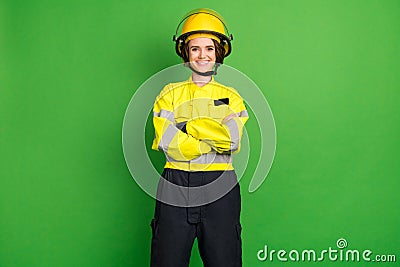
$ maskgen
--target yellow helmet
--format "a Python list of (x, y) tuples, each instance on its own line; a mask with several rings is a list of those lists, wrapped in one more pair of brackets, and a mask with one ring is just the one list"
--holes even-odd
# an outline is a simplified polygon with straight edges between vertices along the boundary
[[(224, 48), (224, 57), (227, 57), (231, 52), (231, 40), (233, 40), (233, 36), (229, 32), (223, 19), (216, 11), (206, 8), (202, 8), (193, 10), (186, 14), (178, 25), (173, 39), (176, 43), (176, 53), (182, 58), (182, 46), (189, 41), (193, 39), (201, 37), (205, 37), (213, 39), (219, 42)], [(179, 27), (183, 22), (182, 30), (180, 36), (176, 37), (178, 33)]]

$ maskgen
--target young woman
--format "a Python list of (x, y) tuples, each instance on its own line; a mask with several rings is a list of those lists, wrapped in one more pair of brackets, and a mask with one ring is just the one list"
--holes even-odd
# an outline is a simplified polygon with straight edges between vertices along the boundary
[(183, 22), (182, 31), (179, 37), (175, 39), (177, 53), (191, 70), (192, 74), (187, 81), (168, 84), (155, 100), (153, 122), (155, 130), (155, 136), (152, 148), (165, 152), (166, 162), (158, 188), (155, 215), (151, 223), (152, 230), (151, 267), (188, 267), (193, 243), (196, 237), (201, 257), (205, 267), (231, 267), (242, 266), (242, 256), (240, 214), (241, 206), (240, 189), (232, 163), (232, 154), (239, 151), (243, 125), (249, 118), (242, 99), (235, 89), (222, 85), (214, 80), (217, 68), (230, 53), (232, 35), (228, 36), (225, 24), (221, 16), (211, 9), (197, 9), (186, 15), (178, 26), (177, 31)]

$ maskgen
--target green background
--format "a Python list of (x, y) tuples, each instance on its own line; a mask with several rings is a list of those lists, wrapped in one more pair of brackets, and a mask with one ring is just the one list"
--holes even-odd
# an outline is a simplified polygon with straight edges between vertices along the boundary
[[(0, 267), (39, 266), (148, 266), (151, 233), (149, 224), (154, 212), (154, 200), (143, 192), (130, 176), (122, 153), (121, 134), (125, 110), (134, 92), (147, 78), (166, 67), (181, 62), (175, 54), (171, 38), (180, 19), (186, 12), (199, 7), (213, 8), (223, 15), (234, 37), (232, 54), (225, 63), (240, 70), (254, 80), (266, 96), (273, 112), (277, 129), (277, 149), (274, 163), (266, 181), (254, 194), (246, 192), (252, 175), (248, 171), (241, 181), (242, 191), (243, 256), (244, 266), (363, 266), (367, 265), (398, 266), (398, 263), (351, 263), (337, 262), (301, 263), (257, 260), (256, 253), (266, 245), (275, 250), (336, 248), (336, 240), (346, 238), (349, 249), (370, 249), (376, 254), (394, 254), (400, 258), (399, 163), (400, 137), (400, 1), (394, 1), (332, 1), (190, 1), (42, 1), (2, 0), (0, 6)], [(191, 266), (202, 266), (198, 253), (194, 248)], [(247, 127), (249, 134), (257, 132), (257, 123), (250, 118)], [(250, 162), (255, 162), (258, 155), (254, 152)], [(250, 147), (258, 147), (256, 139)]]

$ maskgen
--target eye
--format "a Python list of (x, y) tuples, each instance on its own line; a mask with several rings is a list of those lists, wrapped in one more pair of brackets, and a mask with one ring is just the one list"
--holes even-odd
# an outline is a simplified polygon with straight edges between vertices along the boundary
[(208, 50), (209, 51), (213, 51), (215, 49), (213, 47), (209, 47)]
[(191, 47), (191, 51), (195, 52), (199, 50), (198, 49), (197, 47), (193, 47), (192, 49)]

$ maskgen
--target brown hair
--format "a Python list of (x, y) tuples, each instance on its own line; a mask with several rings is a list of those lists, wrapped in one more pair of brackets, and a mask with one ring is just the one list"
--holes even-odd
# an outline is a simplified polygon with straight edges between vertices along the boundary
[[(215, 48), (216, 62), (222, 64), (224, 59), (225, 50), (222, 44), (221, 44), (217, 41), (213, 39), (211, 40), (213, 41)], [(189, 42), (184, 44), (183, 44), (181, 48), (182, 54), (182, 58), (185, 63), (189, 62)]]

